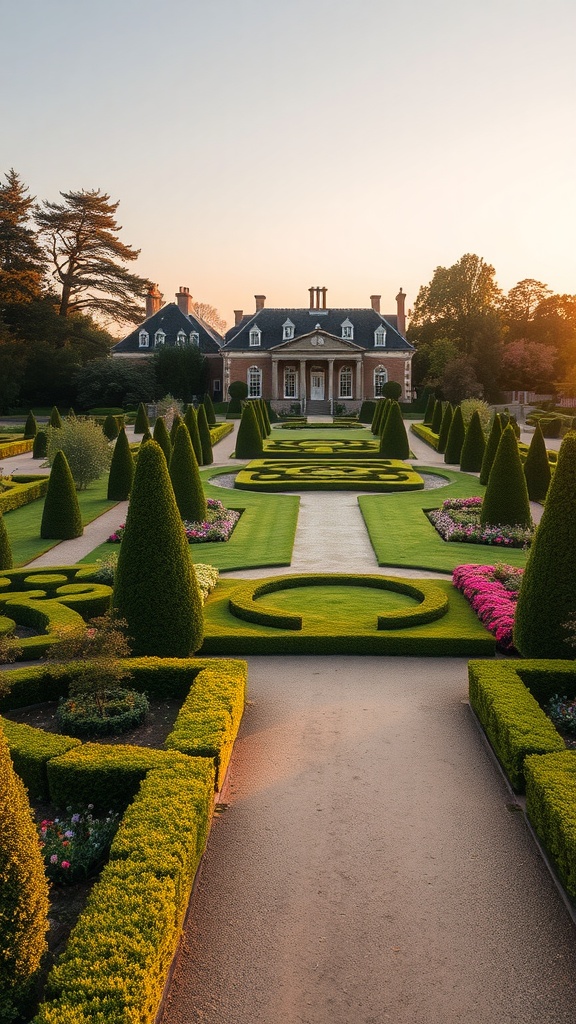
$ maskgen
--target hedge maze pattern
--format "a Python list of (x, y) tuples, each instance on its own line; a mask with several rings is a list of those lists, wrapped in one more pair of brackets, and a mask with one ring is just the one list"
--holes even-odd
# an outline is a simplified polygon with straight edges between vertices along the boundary
[(347, 459), (327, 459), (254, 460), (238, 473), (235, 480), (235, 488), (264, 491), (333, 490), (359, 490), (383, 492), (418, 490), (424, 488), (424, 481), (418, 473), (401, 461), (374, 459), (356, 464)]

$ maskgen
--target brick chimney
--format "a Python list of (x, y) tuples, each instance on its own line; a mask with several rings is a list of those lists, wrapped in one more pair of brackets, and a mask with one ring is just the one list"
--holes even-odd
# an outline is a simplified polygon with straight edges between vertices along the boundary
[(157, 284), (151, 284), (146, 295), (146, 317), (147, 319), (155, 314), (161, 308), (163, 296), (160, 292)]
[(235, 327), (239, 325), (243, 317), (243, 310), (234, 310), (235, 323)]
[(256, 313), (264, 308), (266, 296), (264, 295), (255, 295), (256, 309)]
[(397, 317), (398, 331), (405, 338), (406, 327), (405, 306), (405, 300), (406, 296), (401, 287), (396, 297), (397, 307)]
[(192, 313), (193, 297), (190, 295), (189, 288), (181, 286), (176, 294), (176, 299), (179, 309), (184, 315), (188, 316)]
[(381, 295), (371, 295), (370, 297), (371, 307), (376, 313), (380, 314), (380, 305)]

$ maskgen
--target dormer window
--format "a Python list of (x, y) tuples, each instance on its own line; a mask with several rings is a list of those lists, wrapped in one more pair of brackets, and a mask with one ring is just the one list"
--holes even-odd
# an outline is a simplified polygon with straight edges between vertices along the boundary
[(284, 322), (283, 327), (283, 340), (290, 340), (294, 338), (294, 325), (289, 319)]
[(249, 347), (260, 347), (261, 341), (261, 330), (257, 327), (253, 327), (249, 333)]
[(139, 333), (139, 348), (149, 348), (149, 336), (147, 331), (141, 330)]
[(164, 345), (165, 341), (166, 335), (161, 329), (155, 332), (154, 341), (155, 347), (159, 347)]
[(189, 339), (191, 344), (197, 347), (198, 347), (199, 343), (199, 332), (193, 330), (190, 334)]
[(341, 325), (342, 331), (342, 339), (349, 340), (353, 340), (354, 334), (354, 329), (352, 324), (350, 320), (346, 319)]
[(375, 331), (374, 336), (374, 343), (376, 347), (385, 347), (386, 343), (386, 331), (384, 327), (380, 325)]
[(176, 344), (178, 347), (182, 347), (186, 344), (187, 340), (187, 336), (183, 330), (179, 330), (177, 334), (176, 340)]

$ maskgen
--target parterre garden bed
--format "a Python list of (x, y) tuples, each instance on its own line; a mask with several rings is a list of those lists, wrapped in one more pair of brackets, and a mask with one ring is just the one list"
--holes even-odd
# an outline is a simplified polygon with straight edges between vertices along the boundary
[(322, 457), (322, 459), (260, 459), (251, 461), (246, 467), (238, 472), (234, 487), (247, 490), (273, 491), (330, 490), (360, 490), (386, 492), (416, 490), (424, 488), (424, 480), (413, 468), (398, 460), (366, 459), (356, 464), (347, 459)]

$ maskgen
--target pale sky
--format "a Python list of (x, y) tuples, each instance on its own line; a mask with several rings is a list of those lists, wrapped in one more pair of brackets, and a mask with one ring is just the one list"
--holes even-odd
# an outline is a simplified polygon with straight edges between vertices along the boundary
[(57, 200), (59, 191), (100, 188), (118, 201), (122, 240), (142, 252), (133, 270), (158, 282), (167, 302), (182, 284), (199, 300), (215, 305), (230, 325), (234, 309), (254, 310), (254, 293), (266, 294), (268, 306), (307, 306), (309, 286), (327, 286), (330, 306), (368, 306), (370, 294), (382, 294), (382, 312), (395, 312), (395, 294), (402, 285), (409, 308), (438, 265), (449, 266), (470, 251), (495, 266), (497, 281), (505, 291), (527, 276), (541, 280), (556, 292), (576, 294), (576, 3), (572, 0), (395, 0), (165, 0), (161, 5), (145, 0), (23, 0), (2, 2), (0, 20), (0, 175), (14, 167), (38, 199)]

